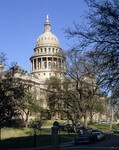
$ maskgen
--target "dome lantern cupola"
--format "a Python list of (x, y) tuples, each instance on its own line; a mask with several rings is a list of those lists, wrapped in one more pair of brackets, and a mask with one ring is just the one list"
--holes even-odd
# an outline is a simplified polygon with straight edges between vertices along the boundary
[(44, 26), (44, 32), (50, 31), (51, 30), (51, 26), (48, 15), (47, 14), (46, 20)]

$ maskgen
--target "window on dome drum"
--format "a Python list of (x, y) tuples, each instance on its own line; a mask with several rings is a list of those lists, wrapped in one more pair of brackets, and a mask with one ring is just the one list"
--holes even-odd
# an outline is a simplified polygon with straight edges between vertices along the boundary
[(54, 52), (54, 47), (52, 50), (53, 54)]
[(45, 77), (45, 72), (44, 75)]
[(46, 57), (41, 58), (44, 60), (42, 61), (46, 61)]
[(51, 49), (49, 47), (49, 53)]
[(52, 59), (51, 57), (50, 57), (48, 57), (48, 61), (50, 61), (51, 63)]
[(42, 47), (41, 49), (41, 54), (42, 52)]
[(47, 68), (47, 64), (48, 63), (44, 62), (44, 68)]
[(36, 59), (34, 59), (34, 69), (36, 69)]
[(48, 68), (51, 68), (51, 62), (48, 62)]
[(46, 54), (47, 49), (45, 47), (44, 51)]

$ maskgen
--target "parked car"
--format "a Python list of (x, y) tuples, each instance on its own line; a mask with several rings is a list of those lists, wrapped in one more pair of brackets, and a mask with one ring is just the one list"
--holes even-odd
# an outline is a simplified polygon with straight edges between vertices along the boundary
[(102, 120), (97, 123), (99, 124), (109, 124), (109, 121), (107, 120)]
[(81, 126), (79, 122), (77, 125), (76, 123), (75, 130), (77, 133), (79, 131)]
[(74, 139), (74, 144), (89, 143), (91, 143), (103, 140), (105, 138), (105, 134), (101, 131), (95, 130), (89, 130), (85, 131), (81, 130), (83, 131), (79, 133)]
[(89, 127), (87, 127), (81, 126), (77, 128), (76, 132), (78, 133), (86, 131), (92, 131), (93, 129)]
[(74, 128), (72, 124), (59, 124), (59, 129), (63, 131), (74, 132)]
[(72, 124), (65, 124), (64, 130), (70, 132), (74, 132), (74, 128)]
[(100, 141), (104, 139), (105, 139), (105, 134), (101, 131), (92, 131), (91, 136), (92, 136), (92, 140), (99, 141)]
[(88, 143), (90, 142), (90, 138), (88, 137), (90, 137), (90, 133), (86, 132), (82, 132), (84, 133), (79, 133), (74, 139), (74, 143), (75, 145), (79, 144)]
[(119, 134), (119, 128), (117, 128), (113, 130), (114, 133)]

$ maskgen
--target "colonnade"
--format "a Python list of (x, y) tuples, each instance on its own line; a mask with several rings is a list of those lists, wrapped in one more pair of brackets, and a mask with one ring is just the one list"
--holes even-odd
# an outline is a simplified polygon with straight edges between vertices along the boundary
[(31, 60), (31, 69), (32, 71), (46, 69), (65, 69), (65, 63), (63, 58), (53, 57), (45, 57), (47, 56), (43, 57), (37, 58), (36, 57)]

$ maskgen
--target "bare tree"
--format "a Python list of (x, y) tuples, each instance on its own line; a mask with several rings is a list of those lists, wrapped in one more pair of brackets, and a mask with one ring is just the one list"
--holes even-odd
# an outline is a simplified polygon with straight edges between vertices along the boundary
[[(90, 68), (89, 64), (86, 64), (86, 62), (83, 56), (79, 55), (80, 52), (75, 50), (72, 50), (67, 53), (68, 58), (67, 56), (68, 63), (67, 61), (67, 74), (68, 76), (62, 81), (59, 80), (55, 77), (48, 80), (47, 79), (47, 83), (48, 87), (47, 86), (48, 91), (49, 91), (47, 96), (49, 108), (52, 110), (50, 111), (57, 111), (62, 112), (62, 111), (67, 115), (68, 119), (72, 120), (72, 123), (77, 125), (78, 121), (81, 121), (81, 118), (84, 118), (84, 126), (87, 127), (88, 119), (90, 111), (91, 112), (96, 112), (96, 109), (94, 109), (95, 105), (95, 104), (100, 98), (98, 91), (98, 85), (95, 83), (93, 75)], [(56, 107), (57, 104), (61, 105), (59, 106), (61, 107)]]
[(3, 52), (0, 52), (0, 64), (5, 64), (7, 59), (6, 56), (7, 55)]
[[(84, 118), (84, 125), (87, 126), (87, 120), (89, 117), (89, 113), (93, 118), (93, 115), (97, 112), (102, 111), (102, 109), (99, 110), (99, 105), (100, 107), (101, 102), (104, 103), (104, 97), (99, 89), (99, 84), (97, 79), (96, 81), (96, 77), (93, 71), (94, 71), (92, 66), (88, 61), (87, 63), (87, 59), (84, 54), (80, 51), (74, 48), (75, 49), (71, 49), (73, 50), (68, 51), (67, 56), (67, 74), (70, 76), (71, 80), (72, 81), (73, 81), (75, 85), (73, 88), (73, 90), (75, 90), (77, 94), (75, 95), (79, 95), (77, 98), (79, 105), (76, 106), (79, 106), (77, 110), (76, 108), (77, 114), (79, 109), (80, 111), (80, 115), (81, 113)], [(96, 105), (98, 102), (98, 110), (96, 106)], [(102, 98), (103, 96), (103, 100), (102, 102)]]
[(93, 66), (95, 69), (95, 73), (98, 73), (99, 80), (100, 80), (102, 84), (101, 85), (109, 90), (113, 90), (113, 94), (118, 88), (119, 90), (119, 4), (118, 0), (105, 0), (101, 1), (93, 0), (85, 0), (89, 7), (89, 11), (88, 14), (87, 12), (85, 17), (86, 21), (86, 25), (82, 26), (76, 23), (74, 23), (74, 29), (68, 28), (66, 30), (67, 36), (71, 38), (77, 38), (77, 44), (75, 44), (75, 47), (79, 48), (81, 51), (86, 50), (88, 51), (88, 55), (92, 62), (93, 62)]

